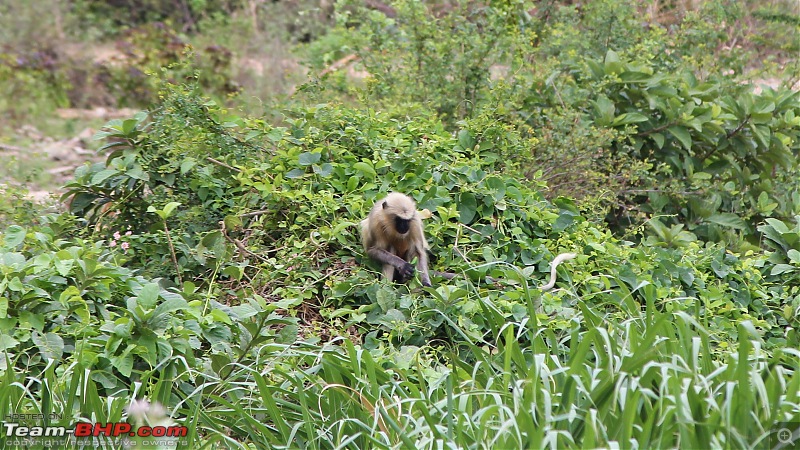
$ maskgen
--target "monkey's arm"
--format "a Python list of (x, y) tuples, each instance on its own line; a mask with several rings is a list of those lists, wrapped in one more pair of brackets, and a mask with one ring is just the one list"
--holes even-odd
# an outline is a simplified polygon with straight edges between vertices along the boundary
[[(395, 268), (403, 279), (407, 280), (414, 276), (414, 266), (397, 256), (385, 250), (375, 247), (367, 249), (367, 254), (373, 259), (385, 265), (387, 264)], [(383, 275), (386, 275), (385, 270)]]

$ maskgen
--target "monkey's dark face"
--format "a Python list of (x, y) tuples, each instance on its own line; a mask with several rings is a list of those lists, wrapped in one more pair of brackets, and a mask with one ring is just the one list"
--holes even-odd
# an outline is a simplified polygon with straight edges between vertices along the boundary
[(405, 234), (409, 231), (411, 219), (404, 219), (398, 216), (395, 216), (394, 219), (395, 230), (400, 234)]

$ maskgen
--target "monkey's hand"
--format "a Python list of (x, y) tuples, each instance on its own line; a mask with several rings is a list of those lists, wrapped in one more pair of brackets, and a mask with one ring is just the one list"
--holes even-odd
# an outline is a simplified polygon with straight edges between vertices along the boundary
[(397, 267), (397, 271), (400, 278), (402, 283), (404, 283), (414, 277), (415, 269), (413, 265), (407, 262), (403, 262), (403, 264), (399, 267)]

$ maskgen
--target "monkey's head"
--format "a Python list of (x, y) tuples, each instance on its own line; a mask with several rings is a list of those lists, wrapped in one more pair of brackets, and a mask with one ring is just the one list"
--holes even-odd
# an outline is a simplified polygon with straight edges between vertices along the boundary
[(400, 193), (391, 193), (382, 201), (382, 207), (386, 215), (393, 220), (394, 229), (398, 234), (403, 235), (407, 234), (410, 230), (411, 222), (414, 218), (416, 213), (416, 205), (410, 197)]

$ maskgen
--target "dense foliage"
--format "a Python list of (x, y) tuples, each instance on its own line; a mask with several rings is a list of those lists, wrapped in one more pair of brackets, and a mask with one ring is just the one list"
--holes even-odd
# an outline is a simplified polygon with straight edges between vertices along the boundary
[[(797, 182), (800, 124), (798, 93), (785, 88), (757, 90), (723, 73), (745, 57), (734, 53), (714, 61), (703, 53), (722, 37), (714, 22), (700, 25), (713, 8), (688, 15), (675, 30), (639, 24), (634, 3), (602, 0), (583, 7), (510, 3), (431, 5), (403, 0), (367, 10), (345, 1), (336, 27), (306, 48), (313, 68), (350, 58), (369, 72), (363, 84), (334, 69), (298, 88), (297, 96), (259, 115), (241, 113), (208, 95), (228, 78), (216, 70), (211, 76), (176, 53), (159, 76), (144, 79), (153, 102), (146, 111), (107, 123), (97, 135), (103, 160), (79, 166), (64, 192), (69, 212), (40, 215), (0, 207), (0, 414), (55, 414), (49, 423), (135, 421), (130, 401), (145, 398), (168, 409), (168, 419), (154, 407), (147, 418), (185, 424), (191, 432), (181, 448), (611, 448), (773, 448), (777, 429), (800, 418), (800, 199)], [(408, 193), (432, 215), (424, 221), (435, 269), (464, 274), (452, 281), (434, 278), (434, 288), (386, 283), (360, 247), (358, 224), (375, 201), (392, 190)], [(539, 291), (555, 254), (575, 251), (579, 257), (559, 267), (557, 290)], [(24, 198), (14, 195), (6, 203), (30, 209)]]
[[(632, 5), (618, 2), (593, 2), (584, 10), (564, 8), (555, 12), (546, 7), (534, 11), (523, 3), (500, 3), (478, 8), (466, 3), (440, 20), (425, 20), (426, 7), (421, 3), (400, 1), (394, 19), (374, 11), (346, 16), (361, 27), (337, 31), (348, 36), (349, 45), (375, 80), (366, 87), (365, 99), (386, 109), (415, 111), (432, 107), (453, 131), (461, 118), (475, 124), (505, 123), (532, 137), (529, 148), (512, 155), (532, 177), (539, 168), (560, 195), (603, 199), (610, 208), (606, 220), (618, 232), (653, 218), (654, 227), (681, 225), (703, 240), (720, 241), (736, 247), (742, 238), (755, 245), (760, 239), (756, 228), (767, 216), (786, 221), (800, 210), (797, 157), (800, 128), (800, 93), (789, 90), (755, 92), (752, 83), (738, 83), (736, 77), (747, 62), (745, 53), (709, 60), (708, 48), (724, 45), (725, 34), (692, 15), (679, 30), (640, 26)], [(735, 19), (736, 8), (724, 13)]]

